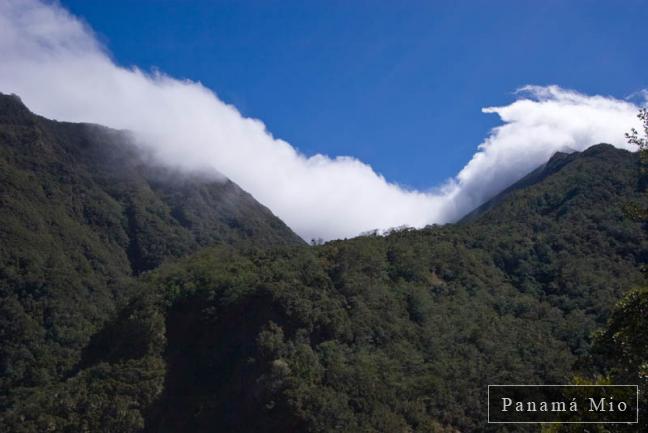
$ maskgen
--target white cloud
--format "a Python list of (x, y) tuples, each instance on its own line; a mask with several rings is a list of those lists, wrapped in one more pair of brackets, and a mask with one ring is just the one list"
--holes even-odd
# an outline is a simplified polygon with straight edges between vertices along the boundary
[(0, 91), (18, 94), (32, 110), (45, 116), (61, 120), (99, 123), (116, 128), (133, 130), (143, 146), (151, 147), (161, 161), (186, 169), (217, 170), (233, 180), (267, 206), (305, 239), (320, 237), (327, 239), (353, 236), (370, 229), (408, 225), (417, 227), (451, 221), (461, 216), (548, 159), (554, 152), (565, 149), (582, 150), (595, 143), (606, 142), (625, 148), (624, 132), (636, 124), (636, 105), (609, 97), (589, 96), (555, 87), (526, 87), (520, 94), (520, 99), (508, 106), (485, 108), (484, 112), (498, 114), (504, 124), (493, 130), (459, 174), (433, 193), (408, 190), (387, 181), (367, 164), (350, 157), (305, 156), (285, 141), (272, 137), (261, 121), (243, 117), (234, 107), (224, 103), (210, 90), (196, 82), (175, 79), (160, 73), (148, 74), (136, 69), (117, 66), (97, 41), (90, 29), (59, 6), (32, 0), (0, 0)]
[(507, 106), (483, 108), (483, 113), (496, 113), (505, 124), (493, 129), (472, 159), (460, 172), (454, 181), (456, 187), (452, 195), (457, 210), (454, 215), (445, 214), (451, 218), (460, 217), (462, 213), (510, 185), (549, 159), (557, 151), (581, 151), (592, 145), (604, 142), (629, 150), (635, 150), (625, 142), (625, 132), (637, 124), (638, 107), (628, 102), (609, 97), (589, 96), (555, 86), (526, 86), (517, 92), (522, 98)]

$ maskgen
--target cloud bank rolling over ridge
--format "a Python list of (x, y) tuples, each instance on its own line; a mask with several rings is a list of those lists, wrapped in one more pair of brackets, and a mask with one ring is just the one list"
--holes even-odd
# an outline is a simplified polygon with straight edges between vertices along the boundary
[(184, 170), (215, 170), (230, 178), (269, 208), (305, 239), (318, 238), (330, 239), (354, 236), (364, 231), (406, 225), (417, 227), (454, 221), (543, 163), (555, 152), (568, 149), (582, 150), (601, 141), (632, 150), (625, 142), (624, 133), (637, 124), (637, 106), (629, 102), (609, 97), (585, 95), (558, 87), (527, 86), (519, 91), (519, 99), (507, 106), (484, 108), (483, 112), (498, 115), (503, 123), (491, 131), (466, 166), (454, 177), (438, 188), (426, 192), (407, 189), (388, 181), (366, 164), (352, 157), (307, 156), (300, 153), (288, 143), (271, 135), (261, 121), (243, 117), (233, 106), (225, 104), (210, 90), (196, 82), (175, 79), (159, 72), (148, 74), (136, 68), (125, 68), (116, 64), (87, 26), (59, 6), (32, 0), (0, 0), (0, 92), (18, 94), (30, 109), (41, 115), (59, 120), (97, 123), (134, 132), (140, 145), (150, 150), (162, 162)]

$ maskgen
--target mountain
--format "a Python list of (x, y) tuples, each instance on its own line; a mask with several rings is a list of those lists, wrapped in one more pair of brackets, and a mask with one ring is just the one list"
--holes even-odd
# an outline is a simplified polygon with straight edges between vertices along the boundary
[(73, 368), (89, 338), (113, 314), (118, 305), (132, 296), (136, 275), (155, 268), (169, 258), (185, 256), (203, 247), (221, 244), (244, 246), (300, 245), (304, 242), (265, 207), (231, 181), (203, 175), (186, 175), (148, 163), (147, 156), (133, 145), (129, 134), (96, 125), (56, 122), (33, 115), (16, 96), (0, 95), (0, 312), (0, 399), (17, 386), (44, 386), (59, 379)]
[(61, 212), (67, 215), (57, 215), (57, 225), (64, 219), (83, 230), (90, 236), (101, 238), (106, 248), (112, 248), (111, 255), (122, 255), (120, 266), (137, 273), (157, 267), (165, 258), (186, 255), (198, 247), (221, 243), (234, 244), (249, 241), (261, 246), (302, 243), (301, 239), (267, 209), (229, 180), (204, 174), (188, 175), (150, 163), (151, 157), (134, 146), (128, 133), (112, 130), (97, 125), (56, 122), (31, 114), (16, 96), (0, 96), (0, 123), (2, 138), (3, 196), (7, 198), (4, 218), (31, 218), (30, 224), (43, 225), (36, 218)]
[[(557, 152), (545, 163), (464, 217), (459, 223), (473, 221), (493, 208), (498, 208), (497, 212), (501, 212), (506, 206), (497, 206), (506, 200), (515, 201), (524, 200), (526, 205), (522, 206), (518, 203), (516, 207), (531, 210), (529, 213), (546, 212), (542, 207), (544, 203), (536, 197), (534, 202), (527, 200), (524, 191), (528, 193), (533, 192), (536, 196), (540, 193), (547, 195), (557, 190), (562, 190), (570, 188), (569, 183), (573, 183), (573, 188), (578, 188), (581, 178), (597, 178), (597, 182), (606, 183), (615, 181), (621, 184), (629, 177), (637, 176), (637, 168), (630, 162), (633, 158), (631, 153), (620, 151), (610, 144), (600, 144), (591, 147), (583, 152), (572, 151), (571, 153)], [(559, 176), (545, 183), (544, 187), (533, 189), (528, 188), (541, 182), (564, 169)], [(606, 185), (601, 187), (612, 194), (616, 193), (614, 186)], [(616, 161), (623, 172), (619, 174), (613, 168)], [(602, 169), (601, 176), (596, 176), (598, 169)], [(488, 218), (482, 218), (482, 221), (492, 221)], [(573, 196), (576, 190), (572, 189)], [(557, 181), (561, 185), (555, 185)]]
[(639, 267), (645, 261), (648, 244), (642, 226), (625, 215), (624, 206), (632, 202), (647, 203), (638, 185), (639, 155), (600, 144), (581, 153), (555, 156), (545, 168), (515, 185), (468, 220), (459, 224), (330, 242), (317, 248), (234, 254), (223, 250), (208, 250), (150, 274), (152, 286), (162, 290), (166, 313), (166, 383), (158, 406), (149, 419), (151, 431), (208, 431), (216, 425), (224, 431), (348, 431), (484, 432), (497, 430), (484, 422), (487, 384), (499, 383), (569, 383), (576, 360), (589, 352), (592, 332), (604, 325), (614, 305), (626, 290), (644, 282)]
[[(624, 209), (629, 203), (648, 204), (639, 181), (639, 155), (600, 144), (580, 153), (560, 154), (457, 224), (394, 231), (386, 236), (366, 236), (308, 247), (253, 201), (245, 208), (222, 198), (230, 183), (211, 183), (143, 165), (122, 133), (95, 126), (55, 123), (32, 115), (14, 98), (5, 97), (0, 122), (2, 153), (0, 307), (0, 427), (9, 432), (321, 432), (502, 432), (486, 422), (484, 402), (488, 383), (569, 383), (577, 361), (591, 352), (593, 331), (604, 326), (616, 302), (630, 289), (645, 282), (639, 267), (647, 262), (648, 240), (641, 224), (626, 216)], [(201, 219), (212, 211), (220, 217)], [(124, 148), (116, 154), (105, 149)]]

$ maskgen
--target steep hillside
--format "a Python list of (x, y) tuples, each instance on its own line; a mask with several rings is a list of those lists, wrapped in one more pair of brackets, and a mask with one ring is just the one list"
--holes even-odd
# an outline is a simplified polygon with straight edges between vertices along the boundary
[(5, 417), (7, 425), (19, 425), (26, 431), (37, 431), (42, 424), (102, 431), (200, 432), (215, 431), (246, 432), (387, 432), (498, 431), (485, 423), (484, 397), (488, 383), (567, 383), (575, 360), (589, 351), (592, 331), (603, 325), (614, 303), (626, 290), (642, 282), (639, 265), (645, 262), (646, 238), (640, 224), (625, 217), (623, 207), (627, 202), (644, 200), (637, 187), (638, 155), (599, 145), (583, 153), (571, 155), (561, 166), (532, 182), (526, 180), (468, 223), (397, 232), (385, 237), (370, 236), (313, 247), (247, 248), (210, 248), (145, 275), (143, 292), (93, 337), (76, 374), (51, 389), (21, 390)]
[(643, 281), (638, 267), (644, 262), (648, 245), (642, 227), (625, 216), (623, 206), (632, 201), (645, 201), (637, 188), (638, 155), (601, 145), (579, 154), (550, 161), (543, 176), (523, 180), (484, 212), (466, 223), (333, 242), (316, 248), (235, 254), (221, 250), (207, 251), (152, 274), (151, 288), (161, 289), (167, 304), (167, 375), (165, 391), (150, 419), (151, 431), (209, 431), (215, 424), (228, 431), (326, 431), (365, 432), (496, 431), (485, 423), (485, 392), (490, 383), (568, 383), (576, 358), (589, 352), (591, 333), (603, 324), (622, 293)]
[(489, 383), (569, 383), (574, 362), (589, 351), (593, 331), (604, 325), (614, 305), (626, 290), (644, 281), (639, 269), (645, 261), (648, 244), (642, 226), (626, 217), (622, 208), (630, 202), (647, 202), (638, 189), (638, 155), (599, 144), (582, 153), (552, 159), (542, 177), (524, 179), (473, 220), (461, 224), (395, 232), (385, 237), (372, 236), (328, 243), (318, 248), (235, 254), (216, 249), (162, 268), (151, 276), (151, 288), (161, 290), (167, 306), (167, 376), (164, 394), (150, 420), (151, 431), (209, 431), (215, 424), (227, 431), (397, 432), (498, 431), (485, 423), (485, 394)]
[[(549, 162), (467, 217), (459, 226), (472, 237), (473, 244), (489, 250), (500, 268), (512, 279), (520, 290), (540, 294), (558, 305), (574, 306), (569, 293), (582, 293), (583, 287), (578, 284), (581, 280), (569, 281), (569, 276), (591, 273), (607, 276), (613, 280), (592, 288), (592, 293), (585, 295), (578, 308), (603, 308), (605, 316), (624, 287), (613, 281), (627, 271), (618, 266), (626, 260), (636, 263), (646, 263), (648, 249), (643, 236), (636, 230), (642, 225), (631, 221), (626, 212), (627, 205), (646, 201), (639, 184), (639, 158), (637, 154), (617, 149), (610, 145), (601, 144), (592, 147), (581, 153), (557, 154)], [(631, 273), (639, 272), (637, 267)]]
[[(632, 153), (621, 151), (608, 144), (600, 144), (591, 147), (584, 152), (556, 153), (547, 162), (464, 217), (461, 222), (470, 222), (479, 219), (483, 222), (490, 223), (494, 219), (482, 217), (492, 209), (497, 208), (493, 212), (501, 218), (508, 218), (513, 215), (505, 215), (510, 208), (525, 209), (532, 214), (538, 211), (546, 214), (551, 206), (551, 194), (560, 191), (572, 188), (570, 195), (575, 195), (576, 188), (584, 181), (589, 182), (594, 181), (599, 183), (602, 190), (614, 196), (619, 185), (625, 185), (626, 179), (638, 175), (638, 161)], [(531, 188), (558, 173), (562, 172), (558, 176), (535, 188)], [(527, 215), (517, 213), (516, 219), (525, 218)], [(498, 205), (507, 201), (516, 203), (502, 206)], [(616, 167), (622, 171), (616, 173)], [(554, 210), (558, 208), (554, 202)], [(587, 197), (580, 197), (581, 201)]]
[[(94, 126), (77, 126), (46, 121), (23, 111), (0, 126), (2, 146), (2, 247), (0, 336), (1, 340), (0, 427), (9, 432), (288, 432), (485, 432), (508, 431), (486, 423), (484, 400), (488, 383), (568, 383), (576, 360), (590, 353), (593, 332), (612, 315), (621, 330), (623, 311), (641, 314), (641, 305), (611, 314), (615, 302), (630, 289), (645, 282), (639, 269), (647, 260), (648, 240), (641, 224), (624, 215), (627, 203), (648, 204), (638, 184), (639, 156), (601, 144), (581, 153), (560, 154), (458, 224), (392, 232), (387, 236), (368, 236), (312, 247), (302, 244), (278, 221), (223, 199), (230, 184), (201, 184), (198, 179), (173, 180), (159, 169), (144, 168), (131, 153), (105, 154), (106, 144), (121, 134)], [(617, 344), (615, 339), (604, 337), (597, 346)], [(219, 218), (200, 218), (213, 211)], [(538, 431), (536, 426), (514, 431)]]
[(68, 374), (79, 360), (81, 349), (121, 302), (131, 297), (135, 275), (158, 266), (167, 258), (184, 256), (202, 247), (219, 244), (268, 246), (275, 245), (296, 245), (304, 243), (275, 216), (232, 182), (195, 176), (190, 177), (144, 163), (145, 157), (136, 150), (127, 134), (94, 125), (55, 122), (33, 115), (16, 96), (0, 96), (0, 398), (16, 386), (44, 386)]

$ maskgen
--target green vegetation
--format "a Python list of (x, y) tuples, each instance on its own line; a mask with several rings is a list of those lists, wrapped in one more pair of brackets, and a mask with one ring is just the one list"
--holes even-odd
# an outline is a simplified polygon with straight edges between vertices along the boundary
[[(264, 209), (249, 200), (246, 208), (228, 195), (218, 189), (228, 184), (160, 183), (167, 177), (128, 168), (129, 156), (111, 167), (109, 157), (83, 152), (103, 130), (105, 147), (112, 132), (98, 127), (58, 124), (24, 114), (35, 126), (8, 125), (6, 107), (0, 110), (0, 138), (2, 157), (2, 257), (0, 273), (0, 426), (8, 432), (208, 432), (477, 432), (516, 431), (485, 424), (485, 396), (488, 383), (567, 383), (572, 377), (574, 363), (592, 358), (591, 369), (605, 369), (612, 377), (645, 373), (645, 292), (625, 293), (645, 281), (639, 266), (645, 262), (648, 246), (642, 223), (624, 215), (625, 203), (647, 204), (638, 181), (639, 156), (602, 144), (572, 155), (561, 154), (458, 224), (415, 230), (395, 230), (387, 236), (366, 236), (314, 246), (304, 245)], [(621, 357), (602, 356), (609, 366), (594, 358), (609, 349)], [(609, 330), (590, 337), (610, 320)], [(609, 346), (631, 347), (629, 354)]]
[[(4, 416), (14, 416), (13, 409), (18, 405), (37, 417), (53, 404), (67, 404), (64, 395), (77, 398), (87, 405), (82, 388), (98, 379), (94, 373), (84, 372), (61, 386), (61, 382), (76, 374), (83, 351), (92, 336), (138, 292), (135, 275), (158, 266), (167, 258), (184, 256), (204, 246), (219, 244), (244, 245), (253, 241), (255, 245), (303, 244), (301, 240), (270, 212), (234, 184), (197, 177), (189, 177), (144, 164), (145, 157), (133, 147), (127, 134), (97, 126), (54, 122), (32, 115), (16, 96), (0, 96), (0, 410)], [(66, 410), (54, 408), (50, 411), (65, 420), (67, 413), (84, 414), (69, 406)], [(108, 405), (115, 391), (103, 390)], [(15, 413), (19, 424), (28, 425), (20, 413)], [(150, 373), (161, 370), (161, 363), (157, 361)], [(96, 374), (113, 374), (115, 366)], [(50, 428), (39, 424), (34, 431), (46, 431)], [(42, 425), (60, 425), (50, 419)]]
[[(648, 426), (648, 289), (644, 286), (629, 291), (616, 305), (606, 326), (595, 332), (591, 351), (577, 363), (578, 373), (575, 379), (575, 383), (606, 384), (633, 384), (639, 386), (639, 426)], [(640, 166), (638, 187), (645, 195), (648, 184), (648, 109), (640, 109), (638, 116), (643, 126), (641, 133), (633, 128), (626, 136), (629, 143), (638, 146)], [(648, 208), (644, 202), (627, 202), (626, 212), (629, 217), (645, 225), (648, 221)], [(629, 433), (637, 431), (637, 425), (596, 425), (591, 428), (592, 433)], [(565, 433), (580, 432), (580, 426), (564, 425), (545, 426), (542, 433)], [(641, 262), (644, 276), (648, 275), (645, 257)]]

